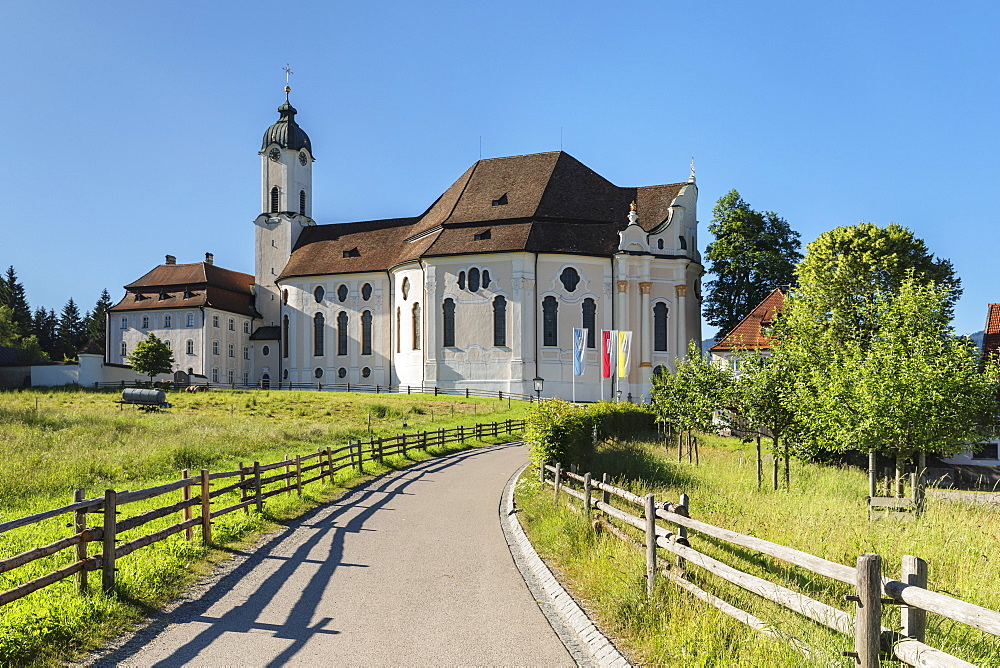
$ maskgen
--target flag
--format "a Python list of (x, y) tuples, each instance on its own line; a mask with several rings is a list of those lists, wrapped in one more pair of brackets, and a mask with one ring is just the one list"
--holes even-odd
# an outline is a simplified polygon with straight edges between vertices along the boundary
[(585, 352), (587, 333), (587, 329), (579, 328), (573, 328), (573, 337), (574, 347), (573, 351), (574, 369), (574, 375), (578, 376), (582, 376), (584, 372), (585, 360)]
[(632, 331), (618, 331), (617, 342), (617, 358), (618, 376), (621, 378), (627, 377), (628, 373), (630, 358), (630, 351), (632, 336)]
[(601, 369), (603, 378), (611, 378), (614, 364), (612, 360), (616, 359), (617, 341), (617, 336), (614, 330), (602, 330), (601, 335)]

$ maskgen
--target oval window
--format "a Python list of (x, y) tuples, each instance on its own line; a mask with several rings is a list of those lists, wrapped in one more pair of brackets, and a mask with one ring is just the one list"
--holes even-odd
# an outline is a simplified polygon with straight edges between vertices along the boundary
[(464, 290), (466, 285), (466, 274), (464, 271), (460, 271), (458, 275), (458, 279), (457, 280), (459, 289)]
[(316, 302), (321, 303), (325, 295), (325, 289), (321, 286), (317, 286), (314, 291), (314, 297)]
[(571, 267), (566, 267), (560, 275), (560, 280), (567, 292), (573, 292), (579, 283), (580, 277), (577, 271)]
[(489, 272), (487, 269), (482, 269), (482, 278), (481, 280), (483, 289), (487, 289), (489, 287), (491, 280)]
[(367, 301), (370, 299), (372, 292), (372, 287), (368, 282), (362, 286), (361, 293), (364, 300)]
[(314, 371), (314, 377), (318, 379), (322, 377), (324, 372), (322, 368), (316, 368)]
[(347, 373), (347, 369), (343, 367), (342, 367), (340, 368), (339, 368), (337, 373), (338, 377), (342, 379), (346, 377)]
[(478, 268), (473, 268), (469, 270), (468, 279), (468, 287), (470, 291), (475, 292), (479, 290), (480, 284), (480, 272)]
[(348, 294), (348, 287), (342, 284), (338, 287), (337, 292), (337, 296), (340, 302), (346, 301)]
[(371, 369), (368, 367), (364, 367), (361, 371), (361, 375), (366, 378), (368, 378), (371, 374)]
[(663, 249), (664, 247), (664, 243), (663, 239), (658, 239), (657, 241), (657, 245), (658, 249)]
[(269, 346), (265, 345), (264, 344), (261, 351), (263, 356), (268, 356), (269, 354)]

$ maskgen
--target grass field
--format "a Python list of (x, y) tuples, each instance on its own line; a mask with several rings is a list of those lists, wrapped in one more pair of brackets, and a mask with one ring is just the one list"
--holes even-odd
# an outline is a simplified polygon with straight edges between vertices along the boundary
[[(860, 554), (871, 551), (882, 555), (885, 575), (899, 577), (901, 556), (911, 553), (928, 561), (930, 588), (996, 610), (1000, 609), (1000, 516), (995, 508), (929, 500), (927, 512), (915, 523), (868, 522), (866, 476), (859, 470), (793, 462), (791, 490), (757, 492), (753, 449), (734, 440), (706, 435), (701, 452), (701, 466), (676, 462), (676, 454), (650, 443), (606, 445), (598, 453), (592, 471), (609, 473), (623, 486), (639, 494), (655, 493), (658, 500), (676, 501), (681, 493), (690, 494), (692, 518), (792, 547), (851, 566)], [(519, 515), (540, 554), (560, 570), (579, 597), (589, 602), (597, 616), (644, 665), (687, 666), (752, 666), (853, 665), (853, 661), (839, 657), (840, 651), (853, 649), (853, 639), (836, 634), (701, 571), (692, 571), (693, 582), (815, 647), (821, 656), (810, 663), (783, 643), (768, 639), (698, 601), (662, 578), (652, 601), (645, 599), (644, 555), (609, 535), (596, 535), (582, 515), (552, 504), (552, 488), (540, 491), (536, 475), (525, 474), (518, 486), (518, 502), (525, 510)], [(757, 553), (692, 534), (692, 547), (743, 570), (806, 593), (840, 609), (849, 610), (842, 598), (851, 588)], [(927, 643), (979, 665), (1000, 665), (1000, 639), (929, 614)], [(883, 625), (898, 629), (899, 610), (885, 605)]]
[[(84, 488), (90, 497), (101, 495), (106, 488), (134, 490), (177, 479), (182, 469), (233, 470), (239, 461), (265, 463), (372, 436), (384, 436), (524, 417), (526, 404), (496, 400), (423, 395), (383, 395), (279, 391), (172, 393), (167, 396), (175, 408), (159, 413), (145, 413), (116, 405), (117, 393), (76, 390), (0, 392), (0, 522), (68, 504), (75, 488)], [(213, 521), (214, 550), (176, 535), (119, 560), (117, 595), (78, 596), (71, 577), (0, 608), (0, 665), (49, 665), (71, 660), (176, 595), (188, 582), (252, 536), (323, 501), (330, 500), (359, 479), (356, 473), (343, 469), (332, 485), (306, 485), (303, 497), (281, 495), (267, 500), (263, 514), (234, 512)], [(0, 559), (69, 535), (70, 515), (0, 534)], [(64, 551), (0, 575), (0, 592), (72, 562), (72, 550)], [(387, 458), (385, 465), (365, 464), (365, 474), (372, 475), (456, 448), (416, 450), (407, 458)], [(124, 541), (178, 521), (175, 515), (120, 536)], [(162, 497), (128, 506), (129, 515), (165, 504)], [(99, 575), (90, 574), (92, 590), (99, 585)]]

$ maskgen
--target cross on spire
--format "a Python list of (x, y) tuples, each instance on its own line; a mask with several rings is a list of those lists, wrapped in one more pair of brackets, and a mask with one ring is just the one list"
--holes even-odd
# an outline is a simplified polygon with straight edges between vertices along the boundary
[(290, 69), (290, 65), (286, 62), (286, 66), (282, 68), (285, 73), (286, 83), (285, 87), (286, 99), (286, 103), (289, 102), (288, 96), (291, 91), (289, 84), (289, 76), (294, 73)]

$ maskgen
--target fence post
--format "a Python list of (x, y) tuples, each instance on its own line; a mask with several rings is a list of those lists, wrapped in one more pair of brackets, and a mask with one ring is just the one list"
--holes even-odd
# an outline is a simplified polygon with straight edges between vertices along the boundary
[[(187, 521), (193, 518), (193, 511), (190, 505), (182, 509), (182, 521)], [(191, 500), (191, 489), (189, 485), (185, 485), (182, 489), (182, 500), (186, 502)], [(185, 535), (185, 539), (189, 541), (193, 540), (193, 527), (189, 527), (184, 531)], [(182, 479), (187, 479), (190, 475), (190, 469), (184, 469), (181, 473)]]
[[(924, 642), (926, 625), (926, 611), (917, 607), (901, 605), (902, 635)], [(902, 566), (901, 581), (906, 584), (926, 589), (928, 585), (928, 566), (926, 561), (911, 555), (903, 555), (902, 560)]]
[(918, 515), (922, 513), (924, 509), (924, 496), (923, 471), (911, 473), (911, 491), (912, 499), (916, 508), (916, 512)]
[(584, 476), (584, 507), (586, 515), (589, 519), (591, 512), (592, 499), (591, 498), (591, 473), (587, 472)]
[(105, 491), (104, 504), (102, 571), (102, 589), (104, 593), (111, 593), (115, 586), (115, 560), (117, 512), (116, 493), (112, 488)]
[(261, 487), (260, 464), (256, 460), (253, 467), (254, 473), (254, 483), (256, 499), (256, 506), (258, 513), (262, 513), (263, 509), (263, 501), (261, 497), (262, 492)]
[(206, 469), (201, 469), (201, 512), (202, 540), (203, 545), (209, 545), (212, 541), (211, 518), (210, 481), (209, 471)]
[[(684, 509), (684, 515), (690, 518), (690, 497), (686, 494), (681, 494), (679, 498), (679, 503)], [(678, 525), (678, 541), (683, 540), (683, 544), (687, 545), (688, 530), (686, 526)], [(677, 557), (677, 565), (679, 569), (683, 569), (686, 561), (681, 557)]]
[(857, 558), (857, 575), (856, 588), (857, 594), (854, 598), (857, 605), (855, 620), (855, 647), (856, 659), (861, 668), (878, 668), (881, 637), (881, 596), (882, 592), (881, 571), (881, 557), (876, 554), (866, 553)]
[(333, 478), (334, 474), (333, 469), (332, 452), (331, 448), (327, 447), (326, 452), (329, 484), (333, 484)]
[[(87, 529), (87, 519), (85, 510), (76, 510), (74, 514), (74, 528), (76, 533), (81, 534)], [(76, 576), (78, 593), (83, 594), (87, 592), (88, 588), (87, 570), (81, 569)], [(80, 541), (76, 546), (76, 557), (78, 561), (86, 560), (88, 549), (87, 542), (82, 536)], [(79, 502), (84, 500), (85, 496), (85, 489), (75, 489), (73, 498), (74, 502)]]
[(545, 467), (548, 462), (542, 461), (539, 466), (539, 479), (540, 487), (544, 487), (545, 481), (545, 471), (546, 471)]
[(655, 501), (653, 493), (645, 496), (645, 514), (646, 526), (645, 530), (646, 550), (646, 567), (647, 589), (647, 597), (651, 598), (654, 590), (656, 571), (656, 562), (657, 558), (656, 551), (655, 512)]
[(301, 455), (296, 455), (295, 461), (296, 467), (296, 483), (297, 493), (300, 498), (302, 495), (302, 482), (301, 459)]
[(285, 479), (284, 483), (286, 496), (291, 494), (290, 473), (290, 455), (286, 454), (284, 457), (284, 463)]
[[(602, 502), (605, 504), (609, 504), (610, 500), (610, 493), (606, 490), (602, 490)], [(609, 484), (609, 477), (607, 472), (602, 473), (602, 483), (606, 485)]]
[(868, 455), (868, 478), (869, 498), (877, 496), (876, 489), (876, 464), (875, 466), (876, 458), (874, 449), (870, 449)]
[(555, 465), (554, 488), (554, 504), (558, 503), (558, 498), (560, 489), (562, 468), (561, 464), (557, 461)]

